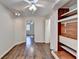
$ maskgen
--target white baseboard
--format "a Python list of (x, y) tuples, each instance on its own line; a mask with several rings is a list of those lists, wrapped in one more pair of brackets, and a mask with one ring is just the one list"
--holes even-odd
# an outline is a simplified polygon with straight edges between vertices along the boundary
[(54, 57), (56, 59), (60, 59), (53, 50), (52, 52), (51, 50), (51, 53)]
[(37, 43), (46, 43), (44, 42), (34, 42)]
[(5, 52), (0, 56), (0, 59), (8, 53), (11, 49), (17, 45), (22, 44), (20, 43), (25, 43), (23, 42), (25, 41), (16, 43), (12, 46)]
[(44, 42), (47, 43), (51, 43), (49, 42)]
[(19, 42), (14, 45), (18, 45), (26, 42), (24, 41), (20, 42)]

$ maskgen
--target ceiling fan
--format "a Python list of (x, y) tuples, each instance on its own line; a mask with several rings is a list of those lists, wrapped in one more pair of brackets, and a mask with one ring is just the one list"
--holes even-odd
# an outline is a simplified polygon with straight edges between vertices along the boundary
[(29, 4), (30, 5), (28, 5), (23, 8), (24, 10), (28, 8), (29, 8), (30, 11), (36, 11), (37, 9), (37, 7), (44, 7), (44, 5), (40, 4), (38, 4), (38, 0), (24, 0), (25, 2)]

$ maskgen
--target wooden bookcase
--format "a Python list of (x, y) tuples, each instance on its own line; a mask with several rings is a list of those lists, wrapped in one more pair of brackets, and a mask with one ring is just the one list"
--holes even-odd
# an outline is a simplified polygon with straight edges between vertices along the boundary
[[(63, 18), (65, 17), (60, 16), (63, 14), (67, 12), (69, 12), (69, 8), (60, 8), (58, 11), (58, 21), (62, 19)], [(58, 50), (61, 51), (63, 49), (60, 47), (59, 36), (60, 34), (61, 36), (61, 22), (58, 22)]]
[(63, 9), (65, 8), (60, 8), (58, 11), (58, 49), (59, 51), (64, 50), (68, 52), (74, 56), (76, 57), (77, 55), (77, 8), (76, 8), (72, 10), (70, 10), (67, 8)]

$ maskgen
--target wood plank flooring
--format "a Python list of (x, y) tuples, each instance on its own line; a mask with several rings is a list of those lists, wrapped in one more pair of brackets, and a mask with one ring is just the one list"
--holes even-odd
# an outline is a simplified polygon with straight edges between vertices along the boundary
[(76, 59), (76, 58), (65, 51), (60, 51), (56, 52), (56, 53), (60, 59)]
[(31, 39), (26, 41), (28, 41), (28, 42), (18, 45), (14, 48), (4, 57), (1, 59), (56, 59), (51, 55), (50, 51), (49, 46), (50, 48), (49, 44), (42, 44), (38, 43), (40, 44), (32, 42)]

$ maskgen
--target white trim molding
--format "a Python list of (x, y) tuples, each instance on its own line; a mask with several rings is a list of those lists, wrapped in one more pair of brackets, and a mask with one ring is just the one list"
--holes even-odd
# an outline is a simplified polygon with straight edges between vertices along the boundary
[(51, 53), (54, 57), (56, 59), (60, 59), (53, 50), (52, 52), (51, 50)]

